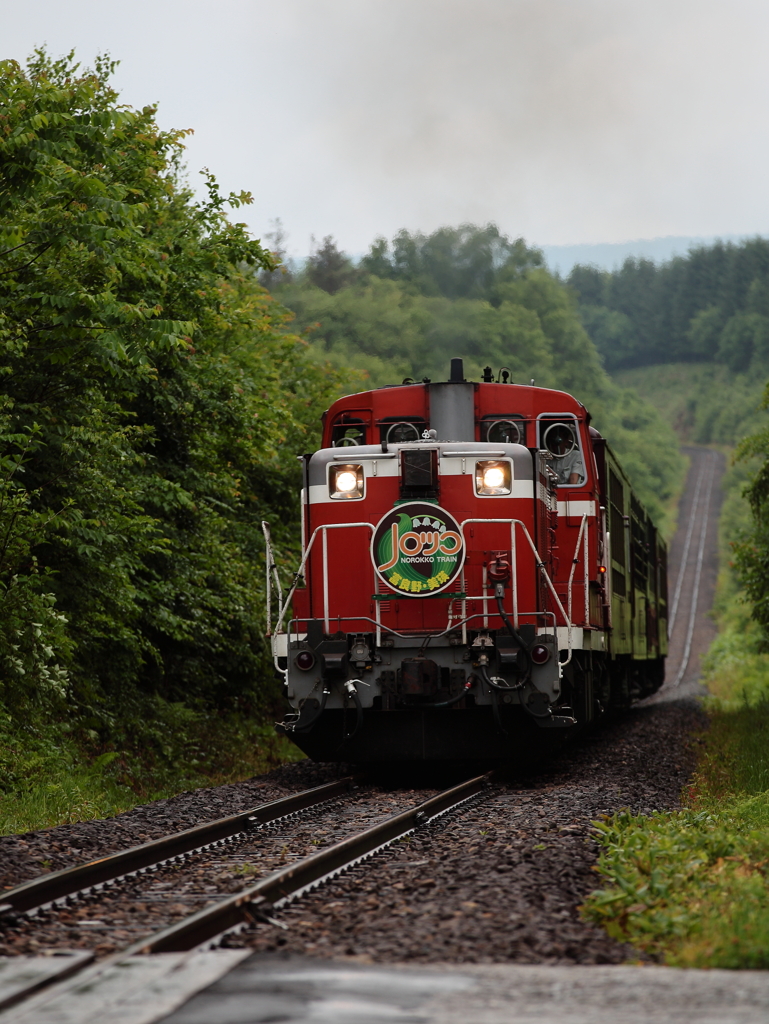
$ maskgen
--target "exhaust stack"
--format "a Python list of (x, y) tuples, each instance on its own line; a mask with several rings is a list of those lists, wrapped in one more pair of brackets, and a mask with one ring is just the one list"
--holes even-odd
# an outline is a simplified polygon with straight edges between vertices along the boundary
[(474, 385), (464, 380), (463, 358), (452, 358), (449, 382), (428, 385), (430, 405), (430, 425), (437, 433), (437, 439), (441, 441), (470, 442), (475, 441)]

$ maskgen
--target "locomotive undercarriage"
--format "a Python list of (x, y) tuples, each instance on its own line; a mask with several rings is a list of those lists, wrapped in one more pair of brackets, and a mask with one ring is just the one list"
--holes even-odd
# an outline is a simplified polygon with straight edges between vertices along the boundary
[[(289, 641), (279, 666), (287, 671), (285, 693), (294, 709), (279, 728), (313, 759), (329, 761), (506, 760), (543, 752), (612, 709), (621, 708), (659, 688), (663, 659), (642, 662), (613, 658), (603, 651), (556, 651), (556, 636), (523, 625), (518, 633), (530, 653), (525, 654), (504, 630), (469, 631), (466, 644), (459, 631), (439, 637), (382, 635), (377, 646), (375, 633), (323, 635), (321, 619), (308, 622), (307, 633)], [(531, 662), (530, 652), (536, 649), (544, 660), (538, 665)]]

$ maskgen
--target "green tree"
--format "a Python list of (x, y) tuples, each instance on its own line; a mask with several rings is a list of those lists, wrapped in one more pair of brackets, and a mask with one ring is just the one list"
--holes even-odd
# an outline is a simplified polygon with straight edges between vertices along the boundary
[(718, 352), (725, 319), (720, 307), (713, 305), (709, 305), (696, 313), (691, 319), (687, 333), (691, 346), (691, 351), (694, 356), (706, 360), (713, 360)]
[(307, 342), (286, 330), (289, 314), (258, 285), (254, 272), (274, 270), (275, 259), (224, 211), (252, 201), (247, 193), (223, 197), (214, 178), (205, 171), (206, 199), (197, 202), (180, 177), (184, 132), (161, 132), (151, 106), (139, 111), (122, 106), (108, 81), (115, 65), (101, 58), (91, 71), (38, 51), (24, 70), (12, 60), (0, 63), (0, 525), (6, 543), (0, 559), (0, 601), (6, 612), (0, 622), (1, 696), (7, 705), (34, 701), (47, 680), (69, 679), (69, 699), (105, 738), (128, 706), (140, 724), (142, 694), (214, 708), (242, 699), (254, 706), (264, 688), (261, 518), (277, 518), (292, 545), (297, 472), (292, 454), (312, 446), (317, 415), (344, 380), (307, 357)]
[(422, 294), (450, 298), (477, 298), (490, 299), (500, 271), (506, 268), (513, 273), (544, 265), (541, 253), (526, 246), (522, 239), (512, 241), (501, 233), (495, 224), (488, 224), (482, 227), (464, 223), (457, 228), (443, 227), (428, 235), (419, 232), (411, 233), (404, 229), (397, 233), (391, 243), (381, 237), (377, 238), (360, 264), (360, 270), (381, 278), (390, 278), (412, 286)]
[[(748, 371), (755, 354), (762, 363), (764, 343), (756, 339), (755, 331), (747, 322), (732, 318), (752, 314), (769, 317), (769, 241), (757, 237), (737, 245), (720, 243), (693, 248), (686, 257), (676, 257), (659, 266), (646, 259), (626, 259), (622, 267), (608, 274), (593, 267), (575, 266), (567, 281), (578, 297), (582, 319), (610, 369), (684, 361), (719, 361), (736, 373)], [(618, 313), (624, 320), (624, 328), (618, 336)]]
[[(769, 643), (769, 426), (762, 429), (746, 437), (737, 448), (736, 458), (744, 462), (757, 459), (759, 467), (744, 491), (749, 503), (752, 515), (752, 524), (746, 534), (732, 542), (735, 552), (735, 567), (746, 598), (751, 606), (752, 616), (761, 626), (764, 649)], [(764, 408), (769, 408), (769, 385), (764, 391)]]
[(765, 353), (768, 321), (766, 317), (756, 313), (735, 313), (726, 323), (720, 335), (716, 357), (717, 361), (724, 363), (735, 373), (747, 371), (759, 346), (761, 353)]
[(332, 235), (324, 238), (321, 246), (313, 248), (308, 259), (306, 269), (306, 275), (310, 283), (330, 294), (334, 294), (346, 284), (350, 283), (355, 274), (351, 261), (337, 246)]
[(627, 364), (628, 360), (632, 358), (637, 348), (637, 337), (633, 322), (625, 313), (602, 306), (583, 305), (580, 310), (582, 323), (602, 357), (605, 367), (610, 370)]

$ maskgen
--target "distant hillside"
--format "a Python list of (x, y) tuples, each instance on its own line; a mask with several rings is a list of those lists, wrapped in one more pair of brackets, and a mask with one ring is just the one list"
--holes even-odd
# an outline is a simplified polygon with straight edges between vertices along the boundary
[(720, 242), (692, 249), (686, 257), (676, 257), (659, 266), (646, 259), (627, 259), (620, 268), (610, 273), (585, 265), (575, 266), (567, 280), (578, 300), (581, 321), (597, 347), (608, 371), (682, 361), (720, 364), (735, 374), (745, 373), (765, 380), (769, 375), (769, 241), (758, 237), (736, 244)]
[(611, 375), (620, 386), (633, 389), (645, 400), (656, 408), (682, 441), (700, 444), (718, 444), (730, 446), (767, 423), (767, 414), (761, 406), (765, 382), (763, 378), (731, 373), (727, 367), (712, 363), (671, 363), (617, 371)]

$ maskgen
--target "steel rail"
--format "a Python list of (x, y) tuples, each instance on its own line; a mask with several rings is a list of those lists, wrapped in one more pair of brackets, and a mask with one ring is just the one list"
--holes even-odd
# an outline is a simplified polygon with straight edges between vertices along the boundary
[[(238, 925), (260, 919), (271, 921), (270, 912), (389, 845), (448, 812), (469, 803), (488, 786), (493, 776), (490, 772), (451, 788), (404, 812), (399, 813), (370, 828), (268, 876), (249, 888), (225, 898), (169, 927), (108, 956), (96, 964), (84, 959), (41, 983), (34, 981), (14, 994), (3, 1007), (10, 1015), (2, 1020), (31, 1020), (29, 1014), (35, 1012), (73, 989), (96, 984), (105, 972), (137, 955), (179, 951), (186, 952), (208, 944)], [(297, 796), (341, 786), (341, 781)], [(273, 805), (262, 805), (257, 811)]]
[(267, 876), (249, 888), (227, 897), (134, 945), (122, 956), (187, 951), (210, 941), (236, 926), (265, 916), (275, 905), (294, 898), (302, 892), (369, 856), (445, 812), (474, 797), (489, 785), (493, 773), (486, 773), (447, 790), (405, 811), (397, 813), (382, 822)]
[(713, 481), (715, 473), (715, 454), (711, 454), (708, 460), (709, 473), (706, 487), (704, 509), (702, 514), (699, 544), (695, 566), (695, 570), (684, 651), (678, 672), (672, 686), (678, 688), (688, 668), (690, 658), (698, 605), (701, 579), (707, 533), (709, 524), (709, 515)]
[(703, 457), (700, 468), (689, 514), (689, 522), (684, 547), (679, 565), (674, 594), (668, 626), (668, 635), (671, 636), (674, 628), (686, 567), (687, 569), (689, 551), (696, 521), (702, 483), (708, 468), (708, 457)]
[(0, 915), (28, 911), (81, 891), (161, 863), (177, 856), (191, 853), (238, 834), (257, 824), (263, 824), (332, 799), (349, 791), (355, 780), (351, 775), (343, 779), (268, 802), (238, 814), (219, 819), (89, 862), (40, 876), (1, 894)]

